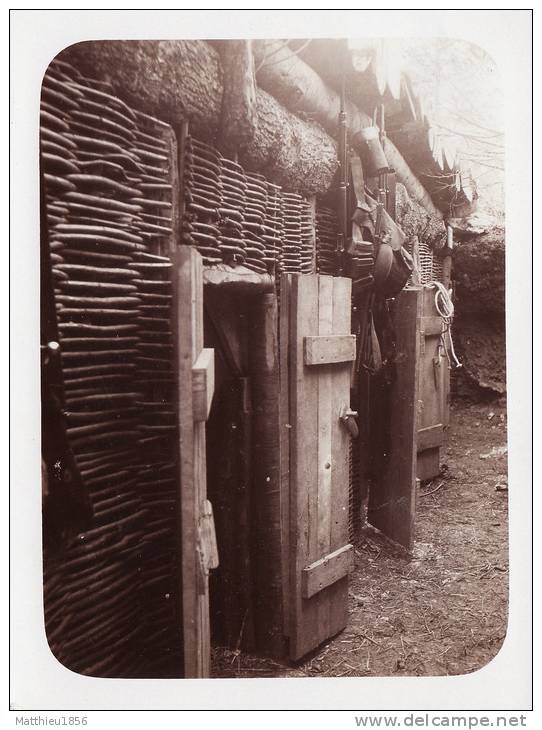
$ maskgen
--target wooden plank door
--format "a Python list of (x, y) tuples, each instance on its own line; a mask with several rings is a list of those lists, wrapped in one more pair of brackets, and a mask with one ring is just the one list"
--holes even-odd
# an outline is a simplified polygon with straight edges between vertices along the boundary
[(371, 401), (371, 421), (384, 414), (384, 423), (379, 433), (385, 437), (383, 442), (371, 444), (376, 453), (374, 481), (369, 494), (368, 521), (391, 539), (410, 550), (414, 540), (416, 488), (417, 423), (416, 410), (418, 394), (419, 334), (421, 307), (421, 287), (402, 290), (396, 299), (393, 320), (396, 346), (394, 372), (391, 383), (387, 383), (382, 373), (373, 378)]
[(281, 425), (289, 431), (289, 439), (282, 445), (289, 450), (288, 480), (289, 502), (288, 569), (290, 580), (288, 601), (290, 656), (295, 661), (344, 628), (347, 621), (348, 574), (353, 550), (348, 541), (349, 445), (351, 435), (341, 416), (349, 409), (351, 364), (355, 357), (355, 336), (350, 334), (351, 300), (351, 279), (319, 275), (284, 275), (281, 284), (281, 348), (288, 346), (288, 358), (282, 357), (283, 379), (287, 360), (289, 388), (289, 423)]
[(184, 677), (209, 677), (210, 667), (209, 570), (218, 566), (218, 558), (211, 503), (207, 499), (205, 424), (209, 414), (214, 388), (214, 349), (203, 349), (203, 268), (201, 255), (193, 248), (180, 246), (174, 254), (175, 339), (178, 388), (180, 491), (181, 580), (184, 667)]
[(445, 440), (445, 432), (448, 424), (449, 402), (449, 372), (448, 361), (442, 347), (441, 338), (443, 331), (443, 322), (435, 306), (435, 289), (424, 287), (422, 299), (422, 314), (420, 328), (420, 366), (418, 408), (418, 442), (417, 475), (421, 481), (431, 479), (440, 472), (440, 452)]

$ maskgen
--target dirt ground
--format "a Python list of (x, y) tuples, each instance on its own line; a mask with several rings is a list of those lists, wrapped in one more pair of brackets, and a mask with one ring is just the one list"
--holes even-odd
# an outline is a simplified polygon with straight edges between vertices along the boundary
[(473, 403), (459, 400), (452, 406), (450, 433), (442, 475), (421, 487), (418, 496), (416, 542), (410, 555), (388, 541), (370, 526), (364, 529), (355, 548), (355, 567), (350, 579), (348, 624), (344, 631), (321, 647), (301, 663), (294, 666), (219, 648), (213, 649), (213, 675), (219, 677), (256, 677), (432, 675), (454, 675), (473, 672), (487, 664), (498, 652), (506, 633), (508, 597), (508, 548), (506, 422), (505, 407), (503, 402)]

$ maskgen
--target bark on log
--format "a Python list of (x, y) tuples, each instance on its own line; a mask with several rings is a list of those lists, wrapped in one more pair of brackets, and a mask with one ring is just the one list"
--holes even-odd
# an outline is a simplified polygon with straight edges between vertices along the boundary
[(385, 138), (383, 147), (389, 164), (395, 169), (398, 179), (406, 188), (411, 198), (424, 208), (433, 218), (439, 221), (443, 221), (444, 217), (441, 211), (437, 208), (426, 190), (415, 175), (393, 143), (389, 138)]
[(220, 54), (223, 72), (223, 84), (222, 107), (220, 130), (218, 145), (223, 154), (233, 157), (253, 139), (256, 130), (258, 117), (257, 112), (256, 85), (254, 69), (254, 59), (251, 45), (251, 41), (232, 41), (221, 41), (218, 50)]
[(89, 77), (109, 81), (117, 95), (136, 109), (159, 118), (175, 127), (185, 118), (189, 117), (195, 131), (206, 130), (208, 138), (215, 138), (219, 127), (223, 88), (222, 70), (218, 53), (205, 42), (200, 40), (180, 41), (87, 41), (70, 46), (59, 55), (61, 59), (71, 63)]
[(271, 181), (283, 186), (287, 190), (295, 190), (308, 196), (322, 194), (328, 191), (331, 186), (338, 167), (337, 149), (336, 144), (319, 125), (303, 121), (280, 105), (272, 96), (259, 88), (257, 92), (258, 110), (258, 123), (256, 133), (253, 140), (240, 156), (240, 161), (247, 169), (260, 172)]
[(410, 197), (405, 186), (401, 183), (397, 183), (396, 188), (396, 220), (409, 240), (417, 236), (419, 242), (424, 243), (432, 249), (439, 249), (444, 245), (446, 238), (446, 232), (442, 220), (433, 218), (424, 207)]
[[(408, 165), (416, 171), (416, 177), (429, 194), (433, 203), (447, 217), (452, 210), (453, 215), (466, 215), (475, 205), (475, 191), (466, 179), (462, 179), (460, 189), (456, 191), (452, 167), (456, 169), (455, 151), (435, 134), (424, 114), (422, 100), (416, 94), (408, 78), (403, 75), (404, 87), (399, 99), (394, 97), (389, 87), (398, 95), (397, 59), (393, 53), (389, 58), (385, 43), (383, 49), (378, 43), (373, 53), (350, 47), (348, 41), (337, 39), (312, 39), (308, 45), (302, 44), (299, 55), (324, 81), (331, 88), (338, 92), (344, 77), (349, 96), (358, 109), (370, 114), (379, 105), (384, 102), (388, 134)], [(390, 75), (390, 61), (394, 72)], [(379, 87), (378, 78), (384, 85)], [(412, 198), (419, 198), (411, 192)], [(460, 206), (464, 212), (458, 212)]]
[[(93, 41), (76, 44), (63, 51), (59, 57), (74, 65), (88, 76), (108, 81), (117, 95), (135, 108), (159, 118), (176, 126), (185, 118), (189, 118), (191, 131), (195, 136), (215, 144), (219, 133), (222, 112), (223, 72), (218, 51), (203, 40), (184, 41)], [(248, 169), (260, 172), (273, 182), (308, 195), (325, 193), (330, 187), (338, 165), (335, 141), (316, 123), (302, 120), (286, 109), (264, 90), (256, 89), (257, 127), (253, 140), (239, 155), (239, 162)]]
[[(340, 105), (340, 96), (325, 83), (315, 70), (303, 61), (287, 46), (280, 41), (255, 41), (253, 45), (256, 63), (256, 76), (259, 86), (267, 91), (294, 113), (316, 120), (332, 135), (336, 135)], [(427, 210), (434, 218), (442, 220), (443, 216), (391, 140), (386, 139), (384, 147), (389, 164), (396, 170), (400, 182), (404, 184), (410, 196)], [(371, 118), (347, 99), (345, 106), (348, 128), (352, 138), (365, 127), (373, 125)]]

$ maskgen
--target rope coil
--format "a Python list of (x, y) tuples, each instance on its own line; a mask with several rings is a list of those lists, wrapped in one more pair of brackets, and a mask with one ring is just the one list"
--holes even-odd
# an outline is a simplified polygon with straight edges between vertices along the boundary
[[(445, 329), (441, 336), (441, 345), (451, 366), (454, 364), (458, 368), (463, 367), (455, 352), (452, 336), (452, 324), (454, 313), (454, 305), (451, 298), (450, 293), (442, 283), (438, 281), (432, 281), (424, 286), (430, 289), (436, 289), (435, 298), (435, 306), (438, 312), (445, 324)], [(449, 337), (451, 356), (448, 350), (444, 336), (447, 331), (449, 333)]]

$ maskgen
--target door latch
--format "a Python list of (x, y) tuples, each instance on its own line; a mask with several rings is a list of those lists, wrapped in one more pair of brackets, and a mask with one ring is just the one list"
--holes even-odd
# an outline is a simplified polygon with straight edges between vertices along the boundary
[(348, 405), (343, 405), (340, 412), (340, 420), (345, 426), (353, 439), (357, 438), (359, 434), (358, 423), (357, 425), (358, 412), (352, 410)]

